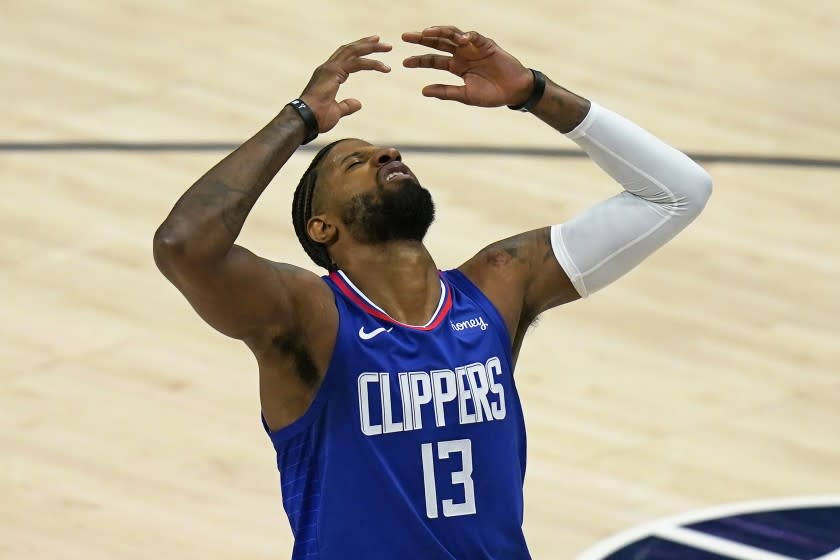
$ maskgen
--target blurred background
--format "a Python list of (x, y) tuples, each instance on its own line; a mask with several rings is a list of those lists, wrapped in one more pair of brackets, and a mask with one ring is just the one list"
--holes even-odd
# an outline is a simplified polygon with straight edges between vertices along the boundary
[[(399, 41), (400, 32), (444, 24), (477, 30), (553, 80), (626, 116), (683, 151), (697, 155), (715, 180), (715, 194), (698, 222), (627, 277), (591, 299), (548, 312), (526, 339), (516, 375), (530, 432), (525, 527), (534, 558), (569, 558), (612, 533), (664, 515), (739, 500), (838, 492), (840, 467), (840, 200), (836, 195), (840, 173), (840, 62), (837, 34), (840, 6), (836, 1), (527, 1), (308, 2), (78, 1), (5, 0), (0, 5), (0, 293), (0, 559), (289, 558), (292, 538), (281, 502), (273, 449), (260, 424), (255, 361), (244, 346), (208, 328), (153, 266), (151, 236), (182, 192), (226, 153), (254, 133), (303, 89), (313, 70), (340, 45), (373, 33), (394, 44), (391, 74), (354, 74), (340, 95), (359, 98), (365, 107), (316, 142), (352, 137), (395, 146), (436, 199), (439, 218), (427, 241), (441, 268), (455, 267), (491, 241), (569, 218), (620, 189), (585, 157), (560, 157), (575, 145), (529, 115), (422, 98), (420, 88), (430, 82), (458, 83), (433, 71), (401, 69), (401, 58), (423, 50)], [(262, 256), (314, 269), (295, 239), (290, 217), (292, 190), (314, 153), (301, 150), (280, 172), (249, 218), (239, 242)], [(499, 153), (447, 152), (446, 146), (499, 148)], [(525, 147), (564, 151), (548, 158), (522, 154)]]

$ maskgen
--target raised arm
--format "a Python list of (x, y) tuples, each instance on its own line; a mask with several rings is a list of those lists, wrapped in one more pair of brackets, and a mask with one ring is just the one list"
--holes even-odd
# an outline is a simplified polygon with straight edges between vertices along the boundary
[(444, 51), (452, 56), (433, 54), (411, 57), (403, 62), (406, 66), (445, 70), (464, 78), (464, 86), (432, 85), (424, 87), (423, 95), (485, 107), (512, 106), (524, 108), (577, 143), (605, 171), (624, 188), (621, 193), (590, 208), (568, 222), (533, 230), (490, 245), (460, 267), (498, 304), (518, 345), (529, 323), (544, 310), (594, 293), (631, 270), (685, 227), (701, 212), (711, 193), (711, 179), (706, 172), (686, 156), (620, 116), (565, 89), (527, 68), (489, 39), (475, 32), (463, 33), (453, 27), (438, 27), (403, 35), (404, 40)]
[(359, 110), (362, 104), (356, 99), (336, 100), (338, 89), (351, 73), (361, 70), (390, 71), (383, 63), (363, 57), (372, 53), (389, 51), (391, 47), (373, 36), (342, 46), (322, 65), (317, 68), (300, 98), (305, 104), (288, 105), (260, 131), (213, 167), (183, 194), (154, 236), (154, 257), (159, 269), (184, 295), (202, 318), (219, 331), (229, 336), (245, 340), (259, 336), (269, 330), (292, 328), (297, 301), (312, 301), (297, 295), (328, 290), (313, 273), (292, 266), (275, 263), (259, 257), (234, 243), (258, 198), (278, 171), (300, 145), (318, 133), (331, 130), (341, 118)]

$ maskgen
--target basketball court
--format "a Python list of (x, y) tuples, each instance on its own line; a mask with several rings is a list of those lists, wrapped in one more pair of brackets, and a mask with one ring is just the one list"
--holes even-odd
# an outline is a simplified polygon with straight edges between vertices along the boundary
[[(0, 165), (0, 330), (0, 559), (287, 558), (292, 540), (280, 498), (274, 451), (260, 424), (255, 361), (245, 346), (210, 330), (154, 266), (151, 249), (153, 233), (184, 189), (301, 92), (313, 69), (342, 44), (373, 33), (394, 44), (391, 74), (354, 74), (340, 95), (359, 98), (365, 107), (315, 143), (351, 136), (401, 148), (404, 159), (435, 198), (439, 214), (427, 242), (441, 269), (455, 267), (491, 241), (569, 218), (620, 189), (568, 140), (528, 115), (502, 109), (486, 110), (423, 98), (421, 86), (442, 80), (439, 72), (401, 69), (400, 60), (419, 50), (398, 40), (401, 32), (443, 23), (477, 30), (555, 81), (628, 117), (683, 151), (698, 155), (715, 180), (715, 193), (699, 220), (625, 279), (588, 299), (547, 313), (526, 339), (516, 373), (530, 435), (525, 530), (535, 559), (571, 558), (613, 534), (657, 519), (731, 502), (836, 494), (840, 489), (840, 129), (839, 4), (829, 0), (580, 2), (422, 1), (412, 3), (327, 1), (226, 3), (92, 0), (73, 3), (11, 0), (2, 6)], [(296, 153), (260, 199), (238, 242), (264, 257), (314, 269), (295, 238), (290, 215), (292, 191), (314, 152)]]

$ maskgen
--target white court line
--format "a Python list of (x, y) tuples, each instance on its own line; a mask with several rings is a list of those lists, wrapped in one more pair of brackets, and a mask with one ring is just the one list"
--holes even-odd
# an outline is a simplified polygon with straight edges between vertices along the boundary
[(778, 554), (689, 529), (678, 527), (665, 527), (655, 531), (655, 535), (679, 543), (740, 560), (796, 560), (791, 557)]
[[(628, 545), (668, 527), (691, 524), (718, 518), (775, 510), (786, 510), (809, 507), (840, 507), (840, 494), (775, 498), (720, 505), (667, 517), (625, 530), (611, 536), (595, 544), (578, 555), (575, 560), (600, 560)], [(817, 560), (840, 560), (836, 552)]]

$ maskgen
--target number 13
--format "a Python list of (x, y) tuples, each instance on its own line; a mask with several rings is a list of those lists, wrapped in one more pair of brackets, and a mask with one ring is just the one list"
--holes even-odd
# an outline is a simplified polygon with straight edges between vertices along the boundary
[[(467, 439), (461, 439), (438, 442), (438, 459), (443, 460), (448, 459), (451, 453), (458, 452), (461, 456), (462, 470), (451, 472), (451, 483), (464, 485), (465, 502), (457, 503), (449, 499), (442, 500), (443, 516), (448, 517), (476, 514), (474, 487), (472, 476), (473, 466), (472, 462), (471, 441)], [(438, 504), (434, 468), (433, 443), (426, 443), (421, 445), (424, 480), (426, 511), (429, 518), (433, 519), (438, 517)]]

